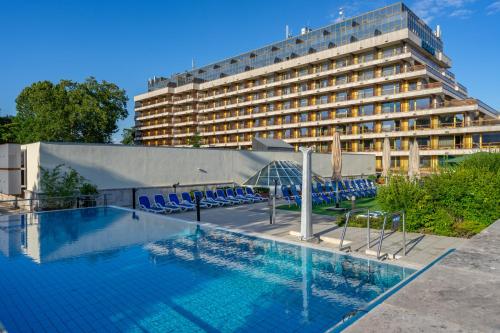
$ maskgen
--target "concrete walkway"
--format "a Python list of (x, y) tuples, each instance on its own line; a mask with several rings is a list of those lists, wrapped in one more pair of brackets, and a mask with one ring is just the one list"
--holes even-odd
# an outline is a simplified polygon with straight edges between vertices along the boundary
[[(269, 208), (266, 202), (257, 204), (243, 205), (229, 207), (206, 209), (201, 210), (201, 222), (207, 222), (231, 229), (238, 229), (250, 234), (277, 237), (289, 241), (298, 241), (297, 237), (291, 236), (290, 231), (300, 231), (300, 213), (283, 210), (277, 210), (276, 223), (271, 225), (269, 221)], [(396, 260), (397, 264), (415, 268), (421, 268), (450, 248), (454, 248), (463, 243), (464, 239), (409, 233), (407, 237), (407, 256)], [(336, 225), (333, 217), (323, 215), (313, 214), (313, 230), (317, 236), (341, 239), (342, 228)], [(349, 227), (346, 234), (346, 240), (350, 241), (353, 253), (365, 256), (367, 237), (366, 229)], [(384, 238), (382, 252), (402, 255), (402, 233), (396, 232), (387, 234)], [(196, 219), (196, 212), (188, 212), (174, 215), (175, 217), (192, 221)], [(372, 229), (371, 238), (371, 247), (375, 250), (379, 237), (379, 232)], [(338, 246), (321, 241), (318, 246), (332, 250), (338, 250)]]
[(496, 332), (500, 332), (500, 219), (498, 221), (479, 234), (463, 243), (457, 250), (446, 257), (400, 290), (348, 328), (345, 332)]

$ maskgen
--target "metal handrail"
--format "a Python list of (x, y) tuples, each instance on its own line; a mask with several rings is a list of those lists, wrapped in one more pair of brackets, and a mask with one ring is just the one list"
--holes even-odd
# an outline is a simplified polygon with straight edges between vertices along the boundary
[(19, 208), (19, 202), (29, 202), (29, 212), (33, 211), (33, 202), (39, 202), (55, 200), (75, 200), (78, 209), (80, 205), (80, 200), (91, 199), (95, 200), (102, 197), (104, 206), (107, 206), (107, 199), (108, 193), (102, 193), (104, 194), (90, 195), (83, 195), (63, 196), (51, 197), (25, 198), (21, 198), (15, 197), (14, 199), (0, 200), (0, 204), (3, 203), (13, 203), (12, 208)]
[[(349, 221), (352, 215), (356, 215), (362, 212), (367, 212), (368, 220), (368, 227), (370, 223), (370, 210), (368, 209), (363, 208), (359, 208), (357, 209), (353, 209), (346, 213), (346, 221), (343, 228), (339, 246), (339, 250), (343, 250), (343, 245), (345, 238)], [(370, 237), (368, 233), (367, 237), (368, 241), (368, 247), (369, 245)]]
[(395, 217), (403, 218), (402, 219), (402, 223), (403, 231), (402, 235), (403, 241), (403, 255), (406, 256), (406, 235), (405, 216), (405, 212), (404, 210), (402, 211), (397, 211), (389, 213), (386, 213), (384, 217), (384, 221), (381, 229), (379, 239), (377, 251), (377, 259), (379, 259), (382, 257), (380, 256), (383, 240), (384, 240), (386, 223), (387, 223), (387, 216), (391, 216), (393, 222)]

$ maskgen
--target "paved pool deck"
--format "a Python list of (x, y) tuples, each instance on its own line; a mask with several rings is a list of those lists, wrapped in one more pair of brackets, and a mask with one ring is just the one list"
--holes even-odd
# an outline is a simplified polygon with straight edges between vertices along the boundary
[(479, 234), (465, 242), (452, 253), (447, 256), (350, 326), (345, 332), (480, 332), (500, 332), (500, 219)]
[[(276, 224), (269, 224), (269, 207), (266, 202), (256, 204), (206, 209), (201, 210), (201, 222), (206, 222), (230, 229), (237, 229), (249, 234), (260, 236), (268, 236), (289, 241), (300, 242), (296, 236), (290, 236), (289, 231), (300, 231), (300, 213), (276, 209)], [(450, 248), (455, 248), (465, 242), (465, 239), (408, 233), (406, 241), (407, 247), (407, 256), (402, 256), (403, 241), (402, 233), (398, 232), (391, 233), (387, 232), (384, 238), (382, 252), (402, 257), (392, 262), (397, 264), (418, 269), (423, 267)], [(333, 216), (313, 214), (313, 230), (316, 236), (341, 239), (342, 227), (337, 227)], [(345, 239), (351, 242), (350, 246), (354, 255), (365, 256), (367, 240), (367, 233), (366, 228), (360, 228), (348, 227)], [(195, 211), (172, 215), (178, 218), (192, 221), (196, 219)], [(375, 250), (379, 239), (379, 231), (371, 230), (371, 249)], [(332, 250), (338, 250), (338, 245), (325, 242), (319, 242), (314, 245)]]

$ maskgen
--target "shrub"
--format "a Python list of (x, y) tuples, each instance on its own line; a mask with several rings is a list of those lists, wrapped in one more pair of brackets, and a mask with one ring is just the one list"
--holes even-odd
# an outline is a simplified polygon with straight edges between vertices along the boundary
[(74, 205), (74, 199), (73, 197), (80, 193), (84, 195), (92, 195), (98, 193), (96, 186), (84, 181), (86, 179), (77, 173), (77, 171), (70, 167), (66, 167), (62, 164), (61, 164), (52, 169), (46, 169), (40, 166), (40, 189), (42, 193), (43, 202), (41, 205), (43, 209), (54, 209), (69, 208)]
[(387, 211), (403, 210), (407, 211), (407, 225), (409, 231), (417, 231), (449, 236), (464, 236), (469, 237), (479, 232), (500, 217), (500, 154), (486, 153), (479, 153), (470, 156), (456, 166), (442, 168), (440, 172), (424, 178), (419, 182), (410, 181), (401, 176), (392, 176), (387, 186), (380, 187), (377, 198), (382, 208)]
[(254, 194), (255, 193), (256, 193), (266, 197), (269, 196), (270, 190), (268, 187), (253, 187)]

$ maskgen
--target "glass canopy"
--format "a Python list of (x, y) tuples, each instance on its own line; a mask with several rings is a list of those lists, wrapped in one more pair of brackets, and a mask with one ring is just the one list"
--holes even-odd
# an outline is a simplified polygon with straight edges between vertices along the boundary
[[(270, 163), (259, 171), (257, 173), (244, 183), (244, 185), (251, 186), (274, 186), (274, 180), (277, 179), (277, 185), (302, 185), (302, 167), (297, 163), (293, 161), (285, 161), (277, 160)], [(313, 173), (312, 178), (313, 183), (318, 182), (324, 183), (324, 180), (319, 176)]]

